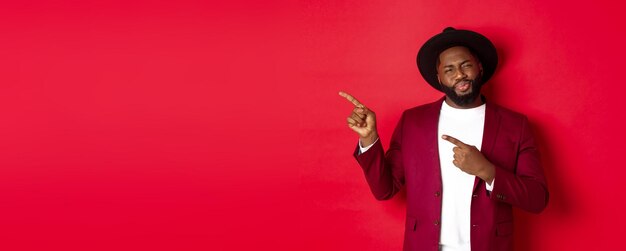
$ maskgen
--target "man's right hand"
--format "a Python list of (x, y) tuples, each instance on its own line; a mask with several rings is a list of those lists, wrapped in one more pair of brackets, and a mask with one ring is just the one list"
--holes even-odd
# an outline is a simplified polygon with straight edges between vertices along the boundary
[(345, 98), (353, 104), (354, 108), (351, 114), (347, 118), (347, 122), (349, 127), (358, 134), (360, 138), (361, 146), (365, 147), (371, 145), (378, 139), (378, 135), (376, 127), (376, 122), (375, 113), (369, 109), (350, 94), (340, 91), (339, 95)]

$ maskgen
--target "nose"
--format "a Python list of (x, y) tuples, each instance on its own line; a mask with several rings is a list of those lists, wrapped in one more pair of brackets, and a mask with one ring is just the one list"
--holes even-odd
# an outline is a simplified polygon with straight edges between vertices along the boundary
[(459, 68), (456, 72), (456, 76), (455, 76), (457, 80), (465, 79), (467, 76), (467, 75), (462, 68)]

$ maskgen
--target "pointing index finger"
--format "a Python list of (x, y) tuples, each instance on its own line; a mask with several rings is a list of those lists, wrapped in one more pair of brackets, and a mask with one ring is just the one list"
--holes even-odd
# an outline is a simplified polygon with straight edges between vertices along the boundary
[(467, 145), (461, 141), (455, 138), (448, 135), (444, 135), (441, 137), (445, 140), (446, 140), (459, 147), (466, 147)]
[(355, 98), (351, 95), (345, 92), (341, 91), (340, 90), (339, 95), (345, 98), (349, 101), (356, 107), (364, 107), (364, 105), (362, 104)]

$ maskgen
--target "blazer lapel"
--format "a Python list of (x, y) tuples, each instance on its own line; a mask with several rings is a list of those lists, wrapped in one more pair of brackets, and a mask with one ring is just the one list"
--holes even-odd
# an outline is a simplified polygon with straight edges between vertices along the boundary
[(430, 135), (425, 142), (427, 147), (424, 149), (429, 149), (431, 164), (425, 166), (431, 166), (433, 167), (432, 171), (436, 176), (439, 182), (439, 186), (442, 186), (441, 168), (440, 163), (438, 148), (438, 129), (440, 113), (442, 105), (445, 99), (445, 96), (435, 102), (431, 103), (431, 104), (424, 117), (425, 125), (424, 131), (429, 132), (435, 132)]
[[(498, 135), (498, 131), (500, 127), (500, 118), (496, 107), (490, 104), (490, 102), (486, 101), (485, 116), (485, 121), (483, 135), (483, 139), (481, 147), (481, 152), (486, 156), (490, 156), (492, 152), (495, 145), (495, 141)], [(473, 192), (477, 189), (478, 185), (481, 180), (478, 176), (475, 179)]]

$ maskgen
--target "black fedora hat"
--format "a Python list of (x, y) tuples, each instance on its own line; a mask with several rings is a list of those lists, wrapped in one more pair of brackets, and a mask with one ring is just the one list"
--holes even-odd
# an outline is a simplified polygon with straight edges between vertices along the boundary
[(451, 47), (458, 46), (462, 46), (466, 47), (476, 54), (483, 67), (482, 82), (486, 83), (494, 73), (497, 66), (498, 60), (497, 52), (491, 41), (481, 34), (467, 30), (458, 30), (451, 27), (447, 27), (440, 33), (434, 36), (424, 43), (417, 55), (417, 62), (418, 68), (423, 78), (434, 88), (441, 91), (440, 84), (437, 77), (437, 73), (436, 64), (440, 53)]

